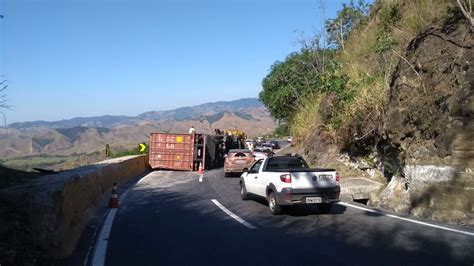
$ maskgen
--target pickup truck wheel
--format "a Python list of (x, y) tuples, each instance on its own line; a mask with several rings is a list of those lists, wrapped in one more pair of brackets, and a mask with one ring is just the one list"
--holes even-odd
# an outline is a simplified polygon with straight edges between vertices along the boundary
[(271, 191), (268, 197), (269, 207), (271, 214), (276, 215), (278, 215), (282, 213), (282, 209), (281, 207), (276, 200), (275, 193)]
[(331, 203), (319, 203), (318, 205), (317, 203), (318, 209), (319, 209), (321, 213), (327, 214), (330, 213), (330, 212), (332, 205)]
[(240, 183), (240, 195), (242, 200), (247, 200), (248, 198), (248, 194), (245, 187), (244, 183)]

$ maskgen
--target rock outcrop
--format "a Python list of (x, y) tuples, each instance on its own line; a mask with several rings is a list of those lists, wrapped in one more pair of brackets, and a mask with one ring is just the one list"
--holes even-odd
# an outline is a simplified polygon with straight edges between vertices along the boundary
[(401, 212), (419, 216), (464, 224), (474, 224), (474, 180), (472, 172), (474, 168), (474, 65), (474, 36), (469, 26), (459, 16), (438, 27), (431, 27), (412, 40), (392, 77), (384, 129), (385, 144), (398, 151), (395, 156), (386, 156), (385, 160), (391, 162), (389, 166), (394, 176), (375, 204)]

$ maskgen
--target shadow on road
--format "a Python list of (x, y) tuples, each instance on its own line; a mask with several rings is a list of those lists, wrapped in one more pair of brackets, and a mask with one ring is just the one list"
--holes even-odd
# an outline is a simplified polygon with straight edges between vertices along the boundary
[(240, 177), (242, 173), (229, 173), (225, 175), (225, 178), (240, 178)]
[[(284, 215), (276, 216), (264, 213), (254, 216), (248, 221), (256, 226), (257, 230), (250, 230), (228, 216), (210, 201), (210, 188), (197, 187), (192, 183), (169, 186), (165, 189), (154, 187), (131, 191), (128, 201), (122, 205), (112, 229), (107, 260), (108, 265), (154, 265), (159, 264), (167, 265), (329, 265), (470, 265), (474, 259), (474, 254), (468, 253), (472, 243), (472, 238), (412, 225), (350, 209), (340, 205), (334, 205), (331, 214), (320, 215), (317, 208), (310, 210), (296, 209)], [(243, 208), (258, 207), (257, 211), (264, 210), (258, 204), (266, 205), (265, 199), (257, 199), (257, 204), (244, 204), (238, 206)], [(285, 252), (280, 252), (283, 244)], [(245, 256), (241, 256), (239, 252), (245, 252)], [(233, 212), (233, 206), (227, 206)]]

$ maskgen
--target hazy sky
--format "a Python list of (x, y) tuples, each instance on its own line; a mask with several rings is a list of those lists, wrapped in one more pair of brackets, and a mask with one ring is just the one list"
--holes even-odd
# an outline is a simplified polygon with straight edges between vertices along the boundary
[(315, 30), (321, 29), (323, 17), (334, 17), (342, 2), (349, 1), (333, 0), (324, 0), (325, 16), (321, 11), (318, 0), (201, 0), (153, 0), (28, 0), (0, 0), (0, 14), (4, 16), (0, 26), (0, 72), (8, 82), (8, 101), (15, 109), (3, 111), (7, 116), (7, 123), (36, 120), (57, 120), (80, 116), (115, 115), (136, 115), (145, 111), (162, 110), (220, 100), (232, 100), (245, 97), (256, 97), (261, 89), (261, 82), (275, 60), (283, 60), (288, 53), (299, 49), (297, 41), (303, 31), (308, 38)]

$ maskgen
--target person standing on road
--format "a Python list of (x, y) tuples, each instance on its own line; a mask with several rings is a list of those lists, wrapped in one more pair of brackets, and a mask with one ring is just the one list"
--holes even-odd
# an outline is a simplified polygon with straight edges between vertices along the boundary
[(195, 131), (194, 126), (190, 126), (192, 127), (189, 129), (189, 134), (191, 135), (195, 133)]
[(254, 146), (252, 142), (246, 142), (248, 148), (252, 153), (254, 149)]

